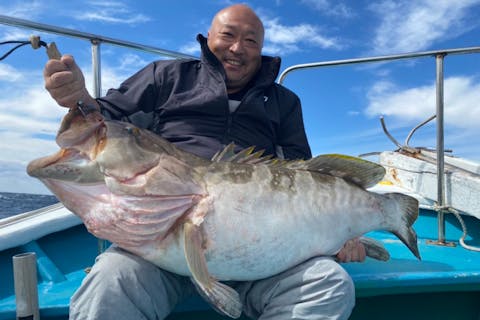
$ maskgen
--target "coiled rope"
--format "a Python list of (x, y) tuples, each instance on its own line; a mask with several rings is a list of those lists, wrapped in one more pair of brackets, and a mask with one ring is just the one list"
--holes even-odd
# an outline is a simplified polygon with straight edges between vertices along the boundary
[(442, 210), (447, 211), (451, 213), (456, 217), (460, 224), (462, 229), (463, 234), (462, 235), (458, 241), (462, 247), (468, 250), (479, 252), (480, 252), (480, 248), (478, 247), (469, 245), (465, 243), (465, 240), (467, 236), (467, 228), (465, 223), (463, 220), (459, 211), (451, 207), (447, 206), (439, 207), (441, 206), (434, 205), (434, 210), (438, 212), (438, 211)]

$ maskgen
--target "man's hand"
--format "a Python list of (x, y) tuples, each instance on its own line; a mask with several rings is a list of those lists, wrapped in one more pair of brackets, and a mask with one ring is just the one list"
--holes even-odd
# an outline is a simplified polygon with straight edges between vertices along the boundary
[(345, 243), (343, 247), (338, 253), (336, 257), (337, 261), (342, 263), (345, 262), (361, 262), (365, 260), (366, 256), (366, 251), (364, 245), (360, 241), (358, 237), (353, 239), (349, 240)]
[(86, 88), (84, 77), (82, 72), (75, 62), (72, 56), (68, 55), (64, 55), (60, 60), (50, 59), (47, 63), (44, 69), (44, 75), (45, 87), (49, 92), (52, 97), (59, 105), (70, 108), (75, 107), (78, 101), (82, 101), (87, 104), (96, 104), (95, 100), (91, 97)]

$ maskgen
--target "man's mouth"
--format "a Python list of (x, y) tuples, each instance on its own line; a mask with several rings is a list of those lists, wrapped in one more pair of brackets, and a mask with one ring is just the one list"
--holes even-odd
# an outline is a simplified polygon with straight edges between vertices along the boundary
[(226, 59), (225, 62), (231, 65), (236, 66), (241, 66), (243, 64), (240, 60)]

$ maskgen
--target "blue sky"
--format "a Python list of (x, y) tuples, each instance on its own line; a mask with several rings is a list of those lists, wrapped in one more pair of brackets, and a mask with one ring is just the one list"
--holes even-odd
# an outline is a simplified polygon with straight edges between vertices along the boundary
[[(414, 1), (314, 0), (292, 1), (246, 1), (263, 20), (266, 30), (264, 54), (282, 56), (282, 70), (295, 64), (432, 50), (480, 46), (480, 0), (418, 0)], [(396, 149), (382, 132), (379, 117), (384, 115), (391, 134), (403, 143), (411, 128), (435, 113), (435, 59), (429, 57), (415, 60), (332, 67), (296, 72), (287, 77), (284, 85), (296, 92), (302, 101), (307, 134), (314, 154), (339, 152), (354, 155), (370, 152)], [(194, 37), (199, 33), (207, 34), (211, 19), (218, 10), (234, 2), (221, 0), (203, 1), (186, 0), (164, 1), (118, 0), (106, 1), (14, 0), (0, 3), (0, 14), (196, 55), (200, 54)], [(24, 173), (29, 160), (57, 151), (53, 140), (65, 110), (57, 106), (44, 89), (42, 72), (46, 59), (44, 51), (23, 47), (0, 63), (0, 191), (48, 193), (39, 182)], [(446, 56), (445, 64), (445, 147), (457, 155), (480, 162), (480, 156), (480, 54)], [(118, 86), (120, 82), (159, 56), (103, 45), (102, 50), (102, 85), (104, 90)], [(0, 40), (26, 40), (32, 34), (38, 34), (46, 42), (55, 41), (62, 52), (72, 54), (85, 73), (88, 88), (91, 88), (90, 44), (84, 40), (63, 38), (57, 35), (0, 25)], [(417, 131), (409, 145), (435, 147), (435, 122)], [(8, 50), (7, 46), (0, 46), (0, 54)]]

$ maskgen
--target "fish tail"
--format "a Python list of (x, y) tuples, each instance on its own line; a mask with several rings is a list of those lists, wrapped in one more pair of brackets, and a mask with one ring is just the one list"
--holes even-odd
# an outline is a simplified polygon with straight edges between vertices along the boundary
[(416, 257), (421, 260), (417, 242), (417, 236), (415, 231), (412, 226), (418, 217), (419, 209), (418, 200), (410, 196), (405, 195), (400, 193), (389, 193), (384, 195), (397, 205), (397, 209), (401, 214), (401, 223), (398, 224), (392, 232), (394, 234), (407, 246), (414, 255)]

